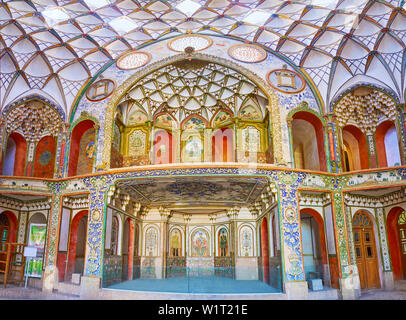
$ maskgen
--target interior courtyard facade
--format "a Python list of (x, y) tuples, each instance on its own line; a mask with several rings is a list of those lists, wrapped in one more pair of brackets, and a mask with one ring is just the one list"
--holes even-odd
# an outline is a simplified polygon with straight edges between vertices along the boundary
[(391, 290), (406, 278), (406, 137), (405, 116), (406, 62), (406, 6), (403, 0), (335, 0), (265, 1), (189, 0), (181, 1), (103, 0), (13, 0), (0, 2), (0, 257), (6, 254), (7, 243), (19, 243), (39, 249), (30, 264), (35, 273), (28, 282), (44, 292), (76, 292), (81, 298), (116, 297), (133, 292), (139, 297), (166, 292), (225, 294), (262, 294), (280, 299), (357, 299), (368, 289)]

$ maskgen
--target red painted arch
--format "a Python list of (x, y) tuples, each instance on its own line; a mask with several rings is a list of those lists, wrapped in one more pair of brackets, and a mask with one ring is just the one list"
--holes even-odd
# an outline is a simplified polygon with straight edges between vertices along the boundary
[(70, 148), (69, 157), (68, 176), (75, 176), (77, 172), (77, 168), (78, 164), (80, 148), (80, 142), (83, 135), (86, 131), (94, 127), (95, 123), (91, 120), (83, 120), (76, 125), (73, 130), (71, 136)]
[(73, 272), (74, 272), (76, 256), (77, 238), (77, 234), (80, 220), (88, 214), (88, 210), (83, 210), (79, 212), (78, 212), (72, 220), (71, 224), (70, 233), (69, 244), (68, 255), (68, 259), (66, 275), (65, 279), (69, 280)]
[(21, 134), (14, 132), (10, 134), (9, 139), (13, 139), (15, 143), (16, 147), (15, 157), (14, 164), (14, 170), (13, 175), (16, 176), (25, 176), (26, 152), (27, 154), (27, 143), (25, 139)]
[(316, 210), (309, 208), (305, 208), (301, 210), (300, 209), (300, 214), (305, 213), (306, 213), (312, 216), (316, 221), (318, 225), (319, 231), (320, 242), (321, 252), (322, 263), (324, 264), (328, 264), (328, 257), (327, 250), (325, 233), (324, 224), (323, 218), (321, 216)]
[(356, 139), (358, 143), (359, 155), (361, 167), (361, 169), (369, 169), (369, 157), (366, 138), (365, 136), (360, 129), (355, 126), (351, 125), (348, 125), (343, 128), (343, 131), (346, 131), (353, 135), (355, 139)]
[(13, 212), (7, 210), (0, 213), (0, 214), (4, 214), (8, 219), (9, 225), (9, 230), (7, 242), (14, 243), (16, 242), (17, 234), (17, 229), (18, 223), (17, 218)]
[(297, 119), (304, 120), (310, 123), (314, 128), (316, 136), (317, 141), (318, 155), (319, 155), (320, 169), (322, 171), (327, 171), (326, 155), (325, 150), (324, 134), (324, 130), (322, 122), (317, 116), (309, 112), (303, 111), (298, 111), (300, 112), (296, 112), (293, 116), (292, 119)]
[(397, 221), (400, 214), (404, 209), (400, 207), (393, 207), (389, 212), (387, 218), (387, 233), (388, 237), (389, 249), (392, 265), (392, 269), (394, 278), (394, 280), (404, 279), (406, 275), (405, 275), (403, 271), (400, 253), (399, 236), (397, 228)]

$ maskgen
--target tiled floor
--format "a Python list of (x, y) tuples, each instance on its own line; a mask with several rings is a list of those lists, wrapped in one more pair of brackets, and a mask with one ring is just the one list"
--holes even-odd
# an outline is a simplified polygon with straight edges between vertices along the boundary
[[(51, 294), (44, 294), (41, 290), (34, 288), (29, 288), (19, 287), (10, 285), (5, 289), (0, 287), (0, 300), (77, 300), (81, 299), (77, 296), (59, 293), (55, 292)], [(358, 300), (406, 300), (406, 291), (395, 291), (372, 290), (361, 293), (363, 294)]]

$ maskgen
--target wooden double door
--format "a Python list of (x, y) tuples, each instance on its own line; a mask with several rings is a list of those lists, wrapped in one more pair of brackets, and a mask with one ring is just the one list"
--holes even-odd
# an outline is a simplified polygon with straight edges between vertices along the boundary
[(359, 212), (354, 215), (353, 222), (353, 229), (355, 253), (360, 280), (361, 289), (369, 289), (380, 288), (380, 283), (378, 267), (378, 263), (373, 226), (371, 220), (364, 212)]

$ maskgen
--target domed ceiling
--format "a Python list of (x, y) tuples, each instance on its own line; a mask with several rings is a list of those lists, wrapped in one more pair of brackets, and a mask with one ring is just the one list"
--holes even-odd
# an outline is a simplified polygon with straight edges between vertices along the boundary
[(402, 102), (405, 83), (405, 72), (406, 8), (403, 0), (311, 0), (291, 1), (269, 0), (262, 1), (192, 0), (179, 1), (93, 0), (50, 0), (10, 1), (4, 0), (0, 5), (0, 22), (1, 78), (0, 105), (4, 107), (23, 92), (41, 90), (63, 102), (68, 114), (72, 103), (80, 90), (104, 66), (128, 50), (139, 48), (143, 44), (183, 34), (187, 32), (226, 37), (256, 44), (270, 49), (289, 60), (302, 69), (319, 89), (326, 104), (330, 103), (334, 95), (346, 81), (366, 81), (367, 77), (391, 87)]

